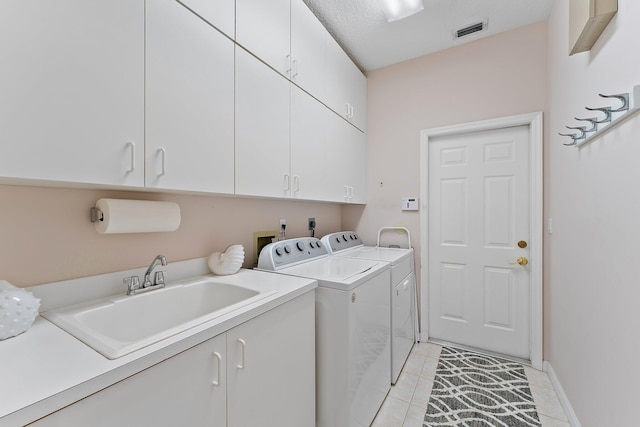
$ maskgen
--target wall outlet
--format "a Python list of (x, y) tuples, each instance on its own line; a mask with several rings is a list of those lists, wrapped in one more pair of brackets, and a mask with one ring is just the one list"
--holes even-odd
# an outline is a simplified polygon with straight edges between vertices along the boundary
[(284, 232), (286, 228), (286, 219), (282, 218), (280, 220), (280, 232)]
[(308, 230), (315, 230), (316, 226), (316, 222), (315, 218), (308, 218)]

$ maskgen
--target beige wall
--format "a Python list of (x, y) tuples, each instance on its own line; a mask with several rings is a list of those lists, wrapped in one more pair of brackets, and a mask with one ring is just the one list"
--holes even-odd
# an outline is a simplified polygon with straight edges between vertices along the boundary
[[(134, 268), (148, 265), (156, 254), (164, 254), (169, 262), (204, 257), (215, 251), (224, 251), (229, 245), (239, 243), (245, 246), (245, 267), (253, 267), (253, 231), (278, 230), (280, 217), (287, 219), (287, 237), (307, 236), (307, 217), (316, 217), (318, 236), (341, 229), (341, 206), (334, 204), (222, 197), (54, 188), (0, 185), (0, 278), (22, 287)], [(176, 201), (181, 207), (182, 223), (178, 231), (167, 233), (154, 233), (98, 235), (89, 219), (89, 209), (102, 197)]]
[(380, 226), (405, 226), (410, 229), (416, 253), (416, 272), (420, 271), (420, 239), (419, 212), (401, 212), (401, 197), (419, 196), (420, 184), (419, 133), (424, 129), (546, 110), (547, 102), (547, 24), (542, 22), (433, 54), (373, 71), (368, 74), (367, 206), (344, 206), (342, 220), (344, 228), (356, 230), (368, 244), (373, 244)]
[(547, 258), (545, 354), (558, 376), (583, 427), (620, 426), (638, 425), (637, 410), (639, 393), (637, 387), (640, 377), (638, 327), (640, 323), (640, 272), (638, 260), (640, 235), (640, 200), (638, 186), (640, 179), (640, 115), (580, 149), (561, 146), (568, 140), (557, 135), (565, 125), (577, 126), (572, 117), (591, 117), (584, 107), (614, 105), (598, 97), (598, 93), (628, 92), (634, 85), (640, 84), (639, 26), (640, 2), (633, 0), (620, 0), (618, 12), (592, 50), (568, 57), (569, 1), (556, 0), (549, 22), (549, 114), (547, 146), (548, 216), (553, 218), (554, 232), (548, 239)]

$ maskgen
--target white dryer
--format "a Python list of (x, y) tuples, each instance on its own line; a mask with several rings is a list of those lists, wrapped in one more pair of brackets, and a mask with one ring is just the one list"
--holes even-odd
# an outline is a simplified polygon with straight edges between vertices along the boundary
[(258, 269), (317, 280), (316, 297), (316, 369), (317, 409), (316, 418), (318, 427), (369, 427), (391, 387), (388, 380), (390, 373), (390, 297), (388, 288), (390, 279), (390, 265), (386, 262), (330, 256), (325, 245), (318, 238), (297, 238), (272, 243), (264, 247), (259, 256)]
[(391, 264), (390, 289), (391, 312), (390, 316), (391, 330), (391, 383), (395, 384), (416, 340), (416, 303), (415, 299), (416, 291), (416, 281), (414, 269), (414, 256), (409, 237), (409, 249), (395, 248), (364, 246), (358, 235), (351, 231), (335, 232), (325, 236), (321, 240), (333, 256), (341, 257), (389, 262)]

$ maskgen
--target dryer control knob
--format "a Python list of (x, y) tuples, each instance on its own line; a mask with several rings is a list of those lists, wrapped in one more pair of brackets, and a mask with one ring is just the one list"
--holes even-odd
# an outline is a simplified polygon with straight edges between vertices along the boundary
[(290, 246), (286, 245), (285, 247), (284, 245), (284, 250), (288, 255), (291, 251), (291, 250)]
[(281, 247), (280, 249), (279, 247), (275, 249), (275, 251), (276, 255), (281, 256), (282, 256), (283, 252)]

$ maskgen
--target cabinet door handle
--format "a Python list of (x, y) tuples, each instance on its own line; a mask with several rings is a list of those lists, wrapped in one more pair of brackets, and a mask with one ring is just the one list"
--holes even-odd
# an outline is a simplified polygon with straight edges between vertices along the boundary
[(135, 169), (135, 144), (130, 141), (126, 143), (130, 150), (130, 168), (125, 172), (129, 173), (133, 172)]
[(344, 187), (344, 197), (345, 201), (347, 201), (349, 197), (349, 188), (346, 184)]
[(243, 339), (239, 338), (236, 340), (240, 343), (241, 347), (241, 363), (237, 365), (237, 368), (240, 369), (244, 369), (245, 367), (245, 351), (246, 343)]
[(213, 355), (217, 360), (217, 375), (216, 380), (212, 381), (212, 385), (217, 386), (219, 386), (220, 382), (221, 367), (222, 359), (221, 354), (217, 352), (214, 352)]
[(293, 180), (293, 189), (294, 193), (297, 193), (299, 191), (300, 187), (300, 178), (298, 175), (294, 175)]
[(354, 192), (354, 188), (351, 186), (347, 187), (349, 188), (349, 197), (348, 195), (350, 202), (353, 198)]
[(349, 103), (346, 103), (346, 113), (345, 118), (348, 119), (350, 118), (350, 115), (351, 107)]
[(288, 174), (284, 174), (284, 191), (289, 191), (291, 186), (290, 175)]
[(166, 150), (163, 148), (159, 148), (158, 151), (161, 155), (161, 170), (158, 176), (162, 176), (165, 175), (166, 171)]
[(354, 114), (354, 110), (353, 105), (349, 104), (349, 119), (353, 119)]
[(297, 59), (292, 61), (292, 78), (295, 78), (298, 74), (298, 70)]
[(287, 54), (285, 58), (285, 65), (286, 69), (285, 73), (289, 75), (290, 77), (292, 69), (291, 55), (289, 54)]

